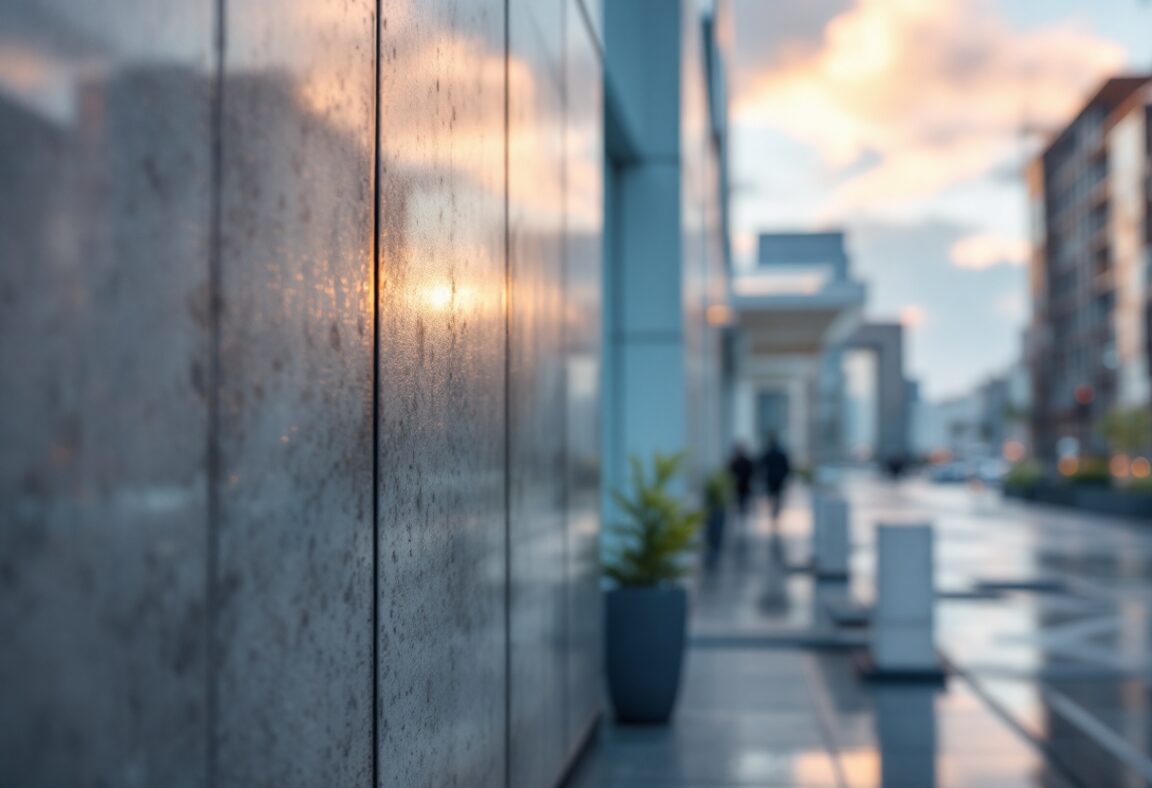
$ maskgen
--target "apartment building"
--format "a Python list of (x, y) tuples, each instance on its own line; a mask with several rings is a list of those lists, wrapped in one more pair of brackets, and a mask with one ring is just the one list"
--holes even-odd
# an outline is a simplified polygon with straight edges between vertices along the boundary
[(1034, 251), (1031, 266), (1033, 317), (1029, 350), (1033, 392), (1032, 426), (1037, 456), (1049, 460), (1061, 453), (1089, 453), (1104, 450), (1095, 427), (1100, 417), (1115, 407), (1149, 406), (1152, 321), (1152, 208), (1152, 76), (1124, 76), (1109, 79), (1032, 163), (1028, 175)]

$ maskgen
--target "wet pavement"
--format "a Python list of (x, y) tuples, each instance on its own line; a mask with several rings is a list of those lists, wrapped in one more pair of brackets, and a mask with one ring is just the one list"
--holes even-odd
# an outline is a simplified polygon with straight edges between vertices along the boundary
[[(807, 563), (810, 521), (806, 492), (794, 490), (777, 534), (772, 534), (763, 506), (743, 524), (730, 523), (726, 548), (717, 568), (696, 578), (688, 655), (679, 709), (670, 727), (646, 728), (604, 725), (597, 743), (571, 782), (577, 786), (658, 786), (702, 788), (720, 786), (1140, 786), (1152, 783), (1152, 624), (1152, 526), (1003, 500), (995, 492), (909, 480), (896, 485), (858, 475), (841, 486), (851, 505), (853, 557), (849, 584), (818, 582), (800, 569)], [(875, 526), (879, 523), (931, 522), (936, 530), (937, 642), (953, 673), (945, 686), (861, 682), (852, 663), (853, 646), (867, 641), (867, 629), (837, 627), (828, 614), (826, 599), (849, 596), (865, 610), (872, 600)]]
[(943, 652), (971, 686), (1049, 752), (1054, 760), (1084, 786), (1144, 786), (1152, 782), (1152, 625), (1152, 525), (999, 499), (998, 494), (908, 482), (894, 493), (862, 481), (850, 487), (854, 508), (854, 535), (863, 547), (858, 552), (861, 595), (872, 584), (865, 578), (871, 561), (867, 546), (870, 522), (885, 519), (929, 519), (936, 525), (938, 578), (942, 591), (969, 591), (983, 581), (1011, 581), (1035, 587), (1010, 590), (988, 599), (951, 597), (938, 601), (938, 639)]

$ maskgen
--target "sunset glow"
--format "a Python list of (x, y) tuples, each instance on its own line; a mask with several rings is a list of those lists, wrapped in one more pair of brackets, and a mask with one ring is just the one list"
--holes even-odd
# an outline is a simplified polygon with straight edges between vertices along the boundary
[[(914, 298), (923, 315), (939, 316), (908, 349), (913, 375), (924, 380), (928, 396), (955, 394), (1010, 362), (1019, 352), (1020, 334), (1027, 315), (1025, 269), (1030, 256), (1028, 207), (1022, 165), (1058, 129), (1065, 125), (1107, 76), (1127, 70), (1146, 71), (1146, 46), (1135, 19), (1152, 32), (1152, 5), (1126, 4), (1011, 3), (1006, 0), (831, 0), (794, 6), (753, 0), (734, 0), (735, 31), (733, 164), (741, 186), (734, 203), (734, 237), (738, 240), (768, 229), (844, 227), (856, 240), (856, 258), (877, 293), (870, 310), (877, 319), (910, 321), (904, 307)], [(939, 293), (914, 294), (909, 269), (940, 284)], [(869, 239), (905, 238), (884, 244)]]

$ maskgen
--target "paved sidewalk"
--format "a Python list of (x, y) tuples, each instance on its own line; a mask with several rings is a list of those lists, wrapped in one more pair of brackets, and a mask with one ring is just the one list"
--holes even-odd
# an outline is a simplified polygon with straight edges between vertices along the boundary
[[(859, 682), (844, 651), (815, 651), (794, 646), (819, 617), (816, 588), (808, 575), (785, 572), (779, 557), (796, 564), (806, 559), (809, 523), (806, 494), (797, 490), (783, 516), (781, 543), (774, 544), (762, 507), (743, 531), (733, 529), (722, 563), (714, 574), (699, 576), (695, 587), (689, 651), (678, 711), (670, 727), (603, 726), (598, 743), (573, 777), (572, 786), (707, 788), (726, 786), (981, 786), (1070, 786), (1034, 743), (1009, 724), (963, 678), (953, 678), (946, 690), (917, 685), (879, 686)], [(857, 539), (864, 542), (857, 562), (871, 560), (867, 542), (859, 535), (872, 513), (867, 493), (884, 500), (885, 488), (864, 487), (850, 493), (863, 496), (856, 515)], [(861, 570), (853, 585), (870, 583), (870, 573)]]
[(799, 651), (696, 648), (689, 653), (679, 707), (671, 727), (604, 726), (599, 747), (591, 753), (573, 785), (622, 787), (672, 786), (787, 785), (840, 786), (827, 723), (820, 711), (811, 658)]

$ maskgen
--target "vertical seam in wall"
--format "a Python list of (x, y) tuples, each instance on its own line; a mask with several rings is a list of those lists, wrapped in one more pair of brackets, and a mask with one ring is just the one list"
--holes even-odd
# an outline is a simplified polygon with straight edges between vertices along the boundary
[(218, 776), (218, 751), (216, 737), (219, 692), (217, 631), (218, 593), (219, 514), (221, 509), (219, 497), (220, 457), (219, 438), (220, 416), (220, 342), (222, 275), (223, 130), (225, 73), (225, 26), (226, 0), (215, 0), (214, 54), (215, 82), (210, 117), (211, 154), (209, 182), (210, 199), (208, 281), (209, 351), (206, 453), (206, 510), (207, 522), (205, 568), (206, 688), (205, 703), (206, 755), (206, 774), (208, 785), (216, 785)]
[(566, 765), (569, 755), (570, 733), (568, 729), (571, 720), (569, 690), (571, 651), (573, 640), (571, 636), (571, 551), (570, 538), (572, 502), (571, 479), (570, 397), (568, 363), (570, 354), (568, 323), (570, 257), (568, 183), (568, 125), (570, 121), (570, 105), (568, 92), (570, 68), (568, 26), (569, 3), (576, 0), (561, 0), (561, 128), (560, 133), (561, 229), (560, 284), (561, 308), (559, 314), (564, 317), (560, 322), (561, 356), (561, 392), (562, 414), (561, 437), (562, 476), (561, 481), (562, 566), (561, 657), (561, 708), (562, 767)]
[(504, 557), (505, 561), (504, 586), (504, 750), (505, 786), (511, 786), (512, 770), (511, 735), (512, 730), (511, 675), (511, 650), (512, 646), (511, 627), (512, 576), (511, 525), (511, 327), (512, 292), (509, 167), (510, 97), (510, 0), (504, 0), (503, 7), (504, 14), (503, 117), (504, 265), (504, 402)]
[(380, 304), (379, 281), (380, 258), (381, 164), (381, 60), (382, 34), (381, 30), (382, 0), (376, 0), (374, 26), (374, 86), (372, 130), (373, 142), (372, 184), (373, 188), (372, 245), (372, 271), (370, 277), (372, 289), (372, 343), (371, 470), (372, 485), (371, 492), (372, 573), (371, 632), (371, 699), (372, 718), (371, 723), (371, 779), (374, 788), (380, 785), (380, 770), (379, 757), (380, 675), (379, 652), (380, 629), (379, 548), (380, 544), (379, 493), (380, 351)]
[[(611, 356), (613, 389), (612, 450), (613, 454), (612, 469), (615, 477), (608, 481), (613, 486), (624, 481), (628, 472), (628, 459), (625, 455), (626, 442), (624, 438), (627, 425), (625, 401), (627, 390), (624, 374), (625, 366), (623, 357), (627, 344), (617, 338), (624, 325), (625, 281), (625, 219), (628, 215), (626, 209), (625, 180), (626, 167), (613, 162), (611, 166), (613, 187), (610, 274), (612, 281), (612, 302), (610, 306), (613, 324), (607, 342), (610, 348)], [(615, 513), (610, 497), (609, 514)]]

